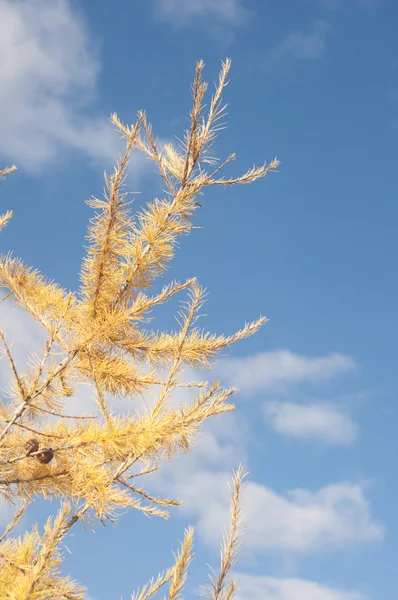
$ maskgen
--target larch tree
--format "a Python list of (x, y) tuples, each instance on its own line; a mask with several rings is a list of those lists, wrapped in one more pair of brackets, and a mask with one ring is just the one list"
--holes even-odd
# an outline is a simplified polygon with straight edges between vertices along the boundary
[[(168, 517), (167, 509), (181, 502), (154, 496), (136, 481), (162, 467), (162, 460), (188, 451), (206, 419), (234, 410), (230, 398), (236, 389), (223, 387), (218, 381), (182, 383), (184, 367), (209, 368), (216, 356), (230, 345), (256, 332), (267, 320), (262, 317), (229, 336), (204, 333), (195, 323), (205, 295), (196, 279), (171, 283), (155, 293), (150, 289), (172, 261), (179, 238), (193, 230), (192, 219), (200, 205), (196, 199), (210, 186), (224, 187), (253, 183), (278, 167), (277, 159), (234, 178), (223, 177), (222, 170), (234, 157), (233, 153), (221, 162), (210, 154), (225, 113), (223, 93), (231, 63), (225, 60), (208, 107), (204, 103), (207, 85), (202, 78), (203, 62), (198, 62), (192, 90), (193, 99), (189, 126), (179, 144), (160, 147), (144, 112), (139, 112), (136, 124), (127, 127), (114, 113), (110, 120), (125, 140), (125, 149), (112, 173), (106, 176), (104, 199), (92, 198), (87, 202), (95, 212), (88, 229), (88, 248), (81, 267), (79, 290), (70, 293), (9, 254), (0, 257), (0, 284), (6, 300), (23, 309), (43, 328), (47, 339), (40, 355), (31, 356), (24, 372), (18, 371), (6, 331), (0, 331), (0, 341), (13, 377), (0, 402), (0, 488), (3, 498), (15, 506), (15, 516), (0, 536), (0, 599), (16, 600), (85, 599), (85, 589), (70, 577), (62, 575), (62, 543), (73, 526), (88, 519), (92, 522), (113, 519), (127, 507), (160, 517)], [(233, 476), (231, 503), (231, 526), (223, 541), (219, 574), (211, 577), (206, 591), (212, 600), (232, 600), (237, 589), (229, 574), (239, 548), (241, 511), (239, 501), (244, 470), (240, 468)], [(131, 213), (125, 181), (132, 149), (143, 151), (159, 172), (165, 185), (164, 197), (150, 202), (137, 216)], [(166, 585), (165, 599), (181, 598), (192, 554), (193, 530), (188, 528), (173, 565), (131, 597), (135, 600), (147, 600)], [(146, 328), (151, 310), (183, 292), (189, 296), (178, 316), (178, 331), (158, 333)], [(27, 507), (39, 498), (60, 500), (60, 511), (46, 522), (42, 531), (38, 525), (16, 538), (12, 533)], [(81, 382), (89, 382), (95, 391), (98, 415), (66, 415), (65, 403)], [(110, 405), (108, 397), (133, 399), (151, 389), (156, 389), (155, 400), (126, 415), (117, 411), (117, 400)], [(187, 385), (197, 391), (194, 399), (173, 407), (170, 401), (177, 389)], [(0, 227), (5, 226), (13, 214), (9, 211), (0, 216)], [(2, 177), (14, 170), (15, 166), (1, 171)]]

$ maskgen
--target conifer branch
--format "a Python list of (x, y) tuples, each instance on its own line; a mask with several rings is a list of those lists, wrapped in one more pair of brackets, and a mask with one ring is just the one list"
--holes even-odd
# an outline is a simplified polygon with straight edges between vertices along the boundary
[[(205, 115), (206, 82), (202, 79), (204, 62), (198, 61), (192, 89), (190, 120), (179, 147), (169, 143), (161, 148), (144, 111), (139, 111), (137, 124), (126, 126), (114, 113), (110, 119), (125, 138), (125, 150), (111, 175), (105, 177), (104, 200), (93, 197), (88, 203), (95, 213), (88, 230), (89, 247), (81, 268), (81, 287), (77, 293), (68, 292), (10, 255), (0, 258), (0, 287), (5, 290), (5, 298), (26, 311), (46, 331), (47, 339), (41, 357), (32, 356), (24, 373), (19, 372), (3, 331), (0, 336), (12, 373), (8, 403), (0, 403), (0, 491), (11, 503), (22, 499), (22, 505), (0, 538), (0, 597), (11, 588), (16, 600), (46, 600), (50, 598), (84, 599), (84, 589), (60, 573), (61, 556), (59, 550), (70, 529), (81, 520), (113, 521), (120, 511), (131, 508), (150, 516), (169, 517), (166, 508), (180, 505), (180, 500), (157, 497), (135, 483), (137, 477), (145, 476), (161, 468), (163, 459), (188, 451), (206, 419), (235, 409), (229, 400), (236, 388), (223, 388), (219, 382), (180, 381), (184, 367), (211, 368), (214, 358), (233, 344), (255, 333), (267, 320), (262, 317), (229, 336), (205, 333), (195, 326), (205, 293), (194, 278), (181, 283), (173, 282), (152, 294), (147, 291), (171, 264), (179, 239), (197, 227), (191, 222), (200, 204), (197, 200), (209, 186), (247, 185), (275, 171), (280, 163), (276, 159), (265, 165), (251, 168), (239, 177), (224, 177), (222, 171), (236, 156), (231, 153), (222, 163), (210, 153), (227, 111), (223, 98), (231, 63), (228, 58), (222, 65), (219, 79)], [(151, 160), (166, 184), (165, 197), (151, 202), (133, 219), (125, 188), (127, 170), (132, 149), (140, 150)], [(220, 573), (210, 584), (210, 600), (233, 600), (237, 584), (227, 580), (239, 549), (241, 513), (239, 503), (243, 470), (234, 475), (231, 505), (231, 528), (222, 545)], [(167, 600), (180, 599), (192, 556), (193, 530), (188, 528), (173, 567), (149, 582), (132, 600), (148, 600), (168, 582)], [(26, 507), (35, 497), (61, 499), (78, 507), (73, 514), (66, 503), (54, 521), (48, 520), (42, 536), (36, 528), (15, 540), (9, 535), (21, 518)], [(180, 329), (171, 333), (144, 330), (143, 324), (152, 321), (152, 310), (187, 289), (190, 297), (180, 316)], [(74, 386), (87, 381), (95, 390), (102, 419), (94, 415), (68, 414), (65, 400), (75, 394)], [(154, 405), (127, 415), (118, 411), (117, 402), (120, 397), (132, 399), (160, 385)], [(177, 388), (198, 388), (195, 398), (175, 408), (167, 403)], [(10, 210), (0, 217), (0, 229), (11, 215)], [(113, 406), (108, 405), (107, 394), (113, 394)], [(15, 168), (0, 170), (0, 178)]]
[(12, 520), (7, 526), (4, 532), (3, 533), (0, 537), (0, 545), (4, 540), (15, 527), (19, 522), (24, 514), (25, 511), (30, 503), (30, 499), (25, 499), (22, 503), (20, 507), (17, 511)]
[(185, 531), (185, 535), (179, 552), (175, 558), (175, 563), (173, 569), (173, 575), (171, 579), (170, 588), (167, 596), (167, 600), (177, 600), (180, 596), (182, 590), (187, 580), (187, 570), (192, 559), (192, 550), (194, 534), (194, 529), (191, 527)]
[(240, 507), (240, 501), (242, 485), (243, 480), (247, 473), (244, 468), (240, 467), (234, 474), (233, 478), (230, 511), (231, 516), (230, 521), (231, 522), (229, 534), (224, 536), (221, 549), (221, 561), (219, 574), (215, 581), (211, 577), (210, 582), (210, 590), (207, 591), (210, 600), (222, 600), (232, 598), (236, 587), (235, 582), (229, 582), (225, 591), (226, 580), (236, 560), (240, 547), (240, 542), (241, 534), (240, 530), (242, 522), (242, 511)]
[(203, 302), (203, 292), (199, 286), (195, 283), (192, 287), (190, 302), (185, 315), (183, 315), (183, 323), (177, 346), (175, 350), (174, 360), (165, 384), (162, 387), (159, 398), (151, 413), (151, 418), (155, 419), (163, 410), (168, 396), (175, 385), (175, 377), (177, 376), (180, 366), (182, 358), (182, 353), (187, 336), (190, 328), (194, 322), (196, 314), (198, 310)]

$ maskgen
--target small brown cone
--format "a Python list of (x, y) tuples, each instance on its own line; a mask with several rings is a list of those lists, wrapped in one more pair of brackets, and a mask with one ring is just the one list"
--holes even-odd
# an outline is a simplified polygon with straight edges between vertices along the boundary
[(41, 452), (37, 456), (38, 460), (43, 464), (47, 464), (52, 460), (54, 456), (54, 451), (50, 448), (43, 448)]

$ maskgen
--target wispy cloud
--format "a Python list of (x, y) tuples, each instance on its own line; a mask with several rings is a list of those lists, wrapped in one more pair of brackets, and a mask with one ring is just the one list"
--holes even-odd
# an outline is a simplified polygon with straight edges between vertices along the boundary
[(2, 58), (0, 68), (0, 155), (28, 170), (38, 170), (56, 157), (61, 150), (66, 148), (81, 152), (93, 159), (112, 159), (117, 155), (119, 140), (105, 116), (90, 116), (86, 111), (96, 98), (99, 63), (88, 32), (79, 16), (71, 7), (68, 0), (17, 0), (0, 0), (0, 54)]
[(316, 21), (307, 31), (297, 30), (291, 32), (278, 44), (270, 51), (264, 62), (263, 66), (268, 70), (285, 70), (290, 68), (296, 63), (302, 61), (310, 61), (317, 60), (323, 57), (327, 49), (327, 37), (331, 30), (331, 25), (324, 21)]
[(271, 402), (264, 405), (263, 409), (265, 420), (278, 432), (286, 436), (303, 439), (311, 439), (337, 445), (346, 445), (352, 443), (357, 437), (357, 427), (346, 410), (342, 407), (326, 403), (301, 404), (289, 402)]
[(365, 600), (364, 596), (359, 592), (343, 590), (322, 585), (319, 583), (297, 578), (279, 578), (251, 575), (239, 572), (232, 574), (238, 583), (239, 589), (237, 596), (237, 600), (245, 600), (249, 598), (252, 600), (285, 600)]
[(241, 0), (155, 0), (155, 13), (157, 18), (168, 21), (178, 27), (190, 24), (196, 20), (205, 18), (217, 23), (233, 26), (239, 26), (247, 22), (250, 13)]
[[(365, 497), (362, 486), (346, 482), (325, 486), (316, 491), (301, 489), (292, 490), (285, 494), (279, 494), (270, 488), (252, 481), (248, 481), (244, 490), (242, 507), (247, 518), (245, 524), (245, 551), (258, 552), (267, 552), (274, 551), (307, 554), (320, 550), (346, 549), (350, 546), (360, 543), (380, 540), (383, 536), (383, 528), (372, 520), (369, 504)], [(185, 510), (196, 515), (198, 532), (207, 543), (218, 544), (220, 524), (226, 524), (228, 512), (226, 493), (226, 484), (230, 477), (228, 473), (203, 471), (185, 475), (181, 478), (174, 479), (175, 490), (184, 502)], [(168, 490), (173, 482), (168, 481)]]
[(247, 394), (284, 388), (293, 384), (306, 383), (317, 383), (328, 380), (340, 374), (348, 372), (355, 368), (355, 362), (351, 357), (336, 353), (319, 357), (311, 357), (293, 353), (288, 350), (279, 350), (271, 352), (261, 353), (244, 358), (234, 358), (221, 361), (217, 367), (217, 373), (238, 387), (241, 392)]
[(351, 545), (364, 542), (379, 540), (383, 537), (383, 528), (373, 521), (370, 510), (362, 485), (345, 482), (325, 486), (316, 491), (296, 489), (282, 495), (260, 484), (249, 482), (245, 491), (244, 504), (246, 514), (251, 515), (248, 519), (248, 537), (251, 548), (257, 550), (286, 550), (299, 553), (309, 553), (321, 549), (345, 549)]

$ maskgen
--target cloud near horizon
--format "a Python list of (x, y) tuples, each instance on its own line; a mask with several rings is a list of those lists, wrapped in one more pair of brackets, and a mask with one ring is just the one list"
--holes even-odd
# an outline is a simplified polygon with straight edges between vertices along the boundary
[[(252, 481), (247, 481), (242, 497), (242, 508), (247, 518), (245, 522), (245, 541), (244, 552), (266, 553), (273, 552), (309, 555), (320, 550), (346, 550), (355, 545), (383, 540), (384, 529), (373, 521), (369, 505), (361, 485), (348, 482), (341, 482), (325, 486), (317, 490), (297, 489), (281, 494), (266, 486)], [(185, 502), (183, 511), (196, 516), (198, 533), (207, 544), (216, 546), (219, 542), (220, 527), (228, 524), (228, 483), (231, 477), (230, 473), (213, 471), (190, 472), (184, 468), (182, 472), (177, 469), (174, 476), (164, 464), (163, 476), (165, 490), (167, 478), (167, 489), (174, 488), (174, 493)]]
[(247, 574), (240, 572), (234, 572), (233, 576), (237, 581), (239, 590), (237, 594), (237, 600), (263, 600), (266, 598), (268, 600), (365, 600), (365, 598), (361, 593), (354, 591), (350, 591), (334, 588), (315, 582), (299, 578), (280, 578)]

